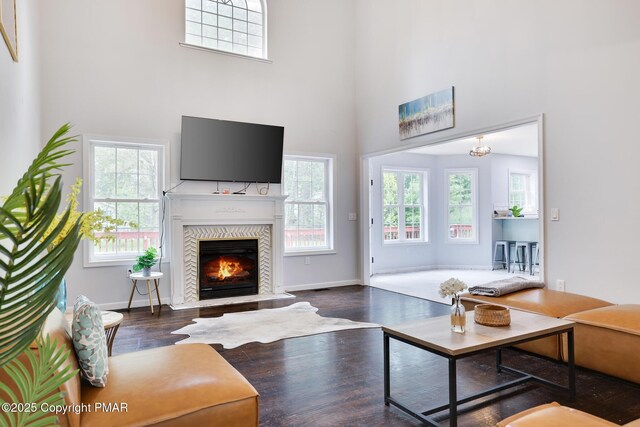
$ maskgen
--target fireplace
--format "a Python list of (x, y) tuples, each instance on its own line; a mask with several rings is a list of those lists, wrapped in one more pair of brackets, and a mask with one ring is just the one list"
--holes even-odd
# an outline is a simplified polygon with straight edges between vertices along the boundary
[(198, 291), (200, 300), (258, 294), (259, 284), (259, 262), (258, 239), (215, 239), (211, 240), (198, 240)]

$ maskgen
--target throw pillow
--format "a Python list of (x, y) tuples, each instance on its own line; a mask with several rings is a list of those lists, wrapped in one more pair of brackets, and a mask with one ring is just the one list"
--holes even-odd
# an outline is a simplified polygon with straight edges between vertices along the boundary
[(77, 299), (74, 308), (72, 327), (72, 338), (74, 347), (79, 364), (82, 377), (86, 379), (92, 385), (96, 387), (106, 387), (108, 371), (108, 353), (106, 339), (102, 319), (101, 311), (97, 305), (81, 294)]

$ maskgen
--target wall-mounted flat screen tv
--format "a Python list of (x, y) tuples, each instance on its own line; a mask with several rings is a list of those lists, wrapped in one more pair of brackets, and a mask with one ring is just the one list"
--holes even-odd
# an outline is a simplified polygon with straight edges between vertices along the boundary
[(182, 116), (180, 180), (219, 181), (273, 183), (280, 183), (282, 172), (284, 127), (258, 124)]

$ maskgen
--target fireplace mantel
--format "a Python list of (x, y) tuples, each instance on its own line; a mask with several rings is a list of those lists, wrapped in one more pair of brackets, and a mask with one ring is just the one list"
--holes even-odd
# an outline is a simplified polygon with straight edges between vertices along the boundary
[(170, 239), (172, 266), (171, 306), (197, 302), (197, 297), (193, 291), (195, 273), (193, 269), (193, 255), (190, 249), (193, 239), (200, 235), (217, 238), (259, 236), (261, 247), (270, 252), (269, 261), (261, 280), (260, 293), (267, 295), (284, 293), (283, 279), (284, 229), (283, 221), (285, 196), (239, 195), (228, 195), (197, 193), (167, 193), (171, 228)]

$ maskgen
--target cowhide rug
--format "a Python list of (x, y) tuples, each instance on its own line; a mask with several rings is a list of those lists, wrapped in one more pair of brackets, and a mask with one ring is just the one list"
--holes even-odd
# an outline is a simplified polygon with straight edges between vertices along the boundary
[(317, 314), (318, 309), (314, 307), (308, 302), (299, 302), (285, 307), (237, 313), (228, 313), (216, 318), (200, 318), (192, 319), (197, 323), (188, 325), (171, 333), (189, 335), (189, 337), (175, 344), (200, 343), (212, 344), (219, 343), (226, 349), (234, 348), (250, 342), (269, 343), (286, 338), (299, 337), (347, 329), (366, 328), (375, 328), (381, 325), (352, 321), (347, 319), (323, 317)]

